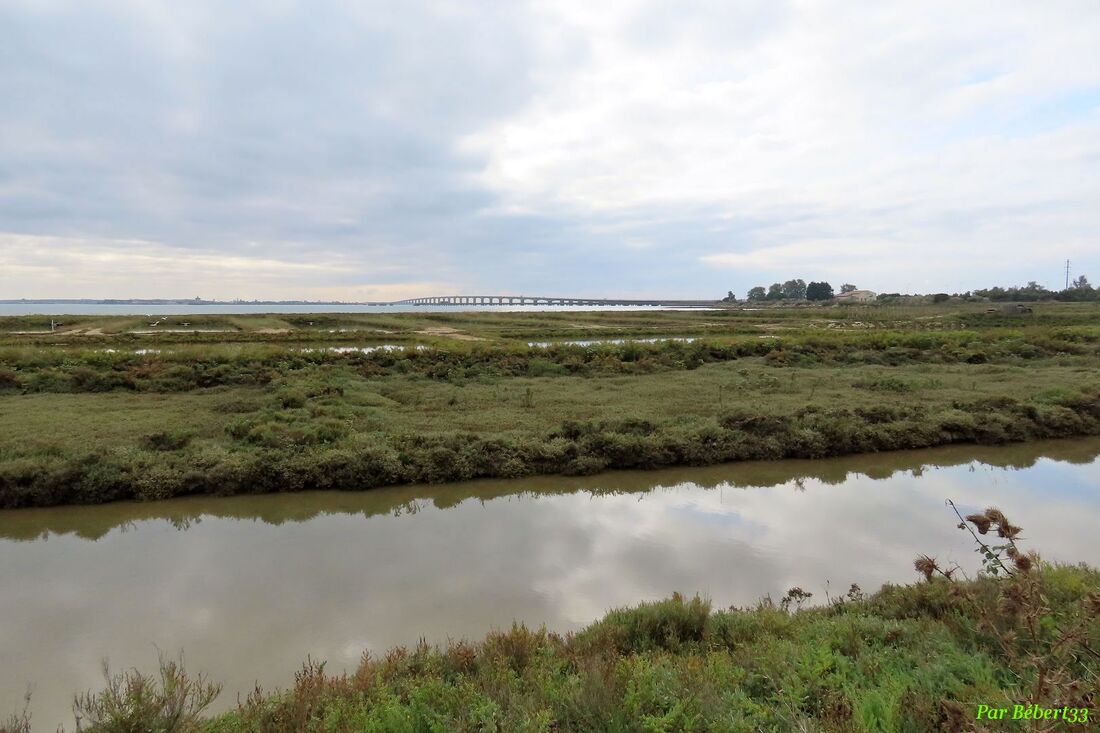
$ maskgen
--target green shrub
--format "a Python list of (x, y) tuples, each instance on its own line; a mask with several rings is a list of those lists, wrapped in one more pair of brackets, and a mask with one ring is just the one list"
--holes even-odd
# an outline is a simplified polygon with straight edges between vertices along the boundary
[(581, 455), (569, 461), (566, 465), (562, 467), (562, 472), (566, 475), (592, 475), (600, 472), (606, 469), (609, 465), (606, 459), (595, 455)]
[(10, 369), (0, 367), (0, 392), (9, 391), (17, 391), (22, 389), (22, 384), (18, 372)]
[(641, 653), (657, 649), (663, 649), (674, 652), (697, 646), (702, 642), (710, 613), (710, 603), (696, 596), (689, 600), (677, 593), (668, 599), (610, 611), (601, 622), (578, 637), (578, 642), (583, 649), (587, 644), (602, 647), (610, 646), (620, 654)]
[(878, 378), (857, 380), (852, 382), (852, 386), (856, 388), (877, 391), (882, 391), (899, 393), (910, 392), (914, 390), (914, 386), (907, 381), (892, 377), (880, 377)]
[(191, 439), (191, 435), (187, 433), (176, 431), (158, 431), (153, 433), (148, 434), (141, 439), (141, 443), (146, 449), (157, 451), (174, 451), (179, 450), (187, 446)]
[(158, 677), (148, 676), (136, 670), (114, 674), (104, 665), (106, 688), (98, 693), (88, 692), (78, 696), (73, 704), (77, 731), (101, 733), (192, 733), (201, 730), (202, 714), (220, 692), (222, 686), (212, 683), (203, 675), (191, 676), (182, 668), (182, 662), (173, 661), (161, 655)]
[(308, 398), (304, 391), (296, 389), (289, 389), (279, 393), (279, 404), (285, 409), (303, 408)]
[[(565, 364), (553, 362), (546, 359), (536, 357), (529, 360), (526, 372), (529, 377), (541, 377), (554, 376), (566, 374), (571, 371)], [(574, 362), (572, 371), (576, 371), (576, 363)]]

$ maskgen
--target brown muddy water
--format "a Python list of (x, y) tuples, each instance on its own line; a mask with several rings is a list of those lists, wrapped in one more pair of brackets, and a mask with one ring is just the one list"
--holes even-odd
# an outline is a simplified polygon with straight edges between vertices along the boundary
[(996, 504), (1025, 529), (1024, 537), (1048, 559), (1100, 565), (1100, 438), (986, 448), (969, 446), (823, 460), (736, 464), (718, 467), (380, 489), (359, 493), (309, 493), (0, 511), (0, 719), (18, 708), (29, 684), (36, 731), (71, 725), (71, 694), (100, 686), (104, 658), (115, 668), (154, 668), (158, 651), (185, 652), (187, 666), (226, 684), (217, 706), (224, 710), (255, 685), (286, 686), (308, 654), (334, 671), (353, 669), (363, 652), (450, 638), (475, 638), (516, 621), (563, 631), (581, 628), (611, 608), (680, 592), (705, 594), (718, 605), (744, 605), (799, 585), (823, 601), (827, 591), (842, 595), (853, 581), (867, 590), (914, 579), (912, 558), (923, 551), (974, 569), (977, 560), (944, 500), (952, 497), (964, 511)]

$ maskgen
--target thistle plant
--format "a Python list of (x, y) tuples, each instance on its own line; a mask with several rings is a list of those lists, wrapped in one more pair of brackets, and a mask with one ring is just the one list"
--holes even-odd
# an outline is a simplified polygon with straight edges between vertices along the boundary
[[(959, 518), (958, 528), (970, 533), (982, 560), (978, 583), (955, 583), (958, 567), (944, 570), (934, 558), (921, 554), (913, 565), (929, 582), (948, 582), (956, 602), (968, 607), (975, 620), (973, 631), (979, 641), (989, 644), (1001, 655), (1028, 694), (1027, 699), (1018, 702), (1049, 707), (1091, 707), (1100, 696), (1100, 655), (1095, 649), (1100, 638), (1100, 593), (1089, 593), (1067, 610), (1058, 611), (1047, 596), (1052, 584), (1046, 581), (1044, 574), (1058, 572), (1058, 567), (1041, 562), (1037, 551), (1023, 551), (1020, 546), (1022, 528), (1012, 523), (999, 509), (993, 507), (964, 516), (950, 499), (948, 504)], [(1036, 721), (1032, 730), (1053, 730), (1063, 723)]]

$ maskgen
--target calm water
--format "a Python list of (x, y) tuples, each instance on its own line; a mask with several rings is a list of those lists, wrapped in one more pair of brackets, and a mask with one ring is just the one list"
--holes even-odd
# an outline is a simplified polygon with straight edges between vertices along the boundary
[(1096, 527), (1100, 514), (1100, 439), (995, 448), (961, 447), (830, 460), (742, 464), (712, 468), (612, 474), (585, 479), (551, 478), (370, 491), (361, 494), (317, 493), (0, 512), (0, 718), (15, 709), (30, 682), (37, 730), (50, 730), (69, 719), (71, 693), (99, 685), (102, 658), (117, 668), (154, 665), (158, 649), (186, 652), (188, 667), (207, 671), (227, 686), (218, 703), (224, 708), (255, 684), (286, 685), (307, 654), (328, 661), (330, 670), (352, 669), (364, 651), (427, 640), (475, 636), (518, 620), (563, 631), (582, 627), (612, 607), (665, 596), (675, 590), (706, 593), (717, 605), (746, 604), (797, 585), (817, 594), (844, 592), (853, 581), (870, 591), (886, 581), (911, 581), (913, 556), (923, 551), (974, 568), (975, 557), (943, 501), (950, 496), (965, 508), (997, 505), (1025, 529), (1025, 537), (1048, 558), (1100, 564)]

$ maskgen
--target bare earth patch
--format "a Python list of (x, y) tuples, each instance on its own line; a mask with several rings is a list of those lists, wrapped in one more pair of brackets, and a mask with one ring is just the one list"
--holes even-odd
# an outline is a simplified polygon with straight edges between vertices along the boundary
[(194, 329), (167, 329), (145, 330), (135, 330), (127, 332), (136, 335), (151, 335), (169, 333), (187, 334), (194, 333), (225, 333), (232, 332), (234, 329), (219, 329), (198, 328)]
[(434, 336), (440, 336), (453, 339), (467, 341), (484, 341), (485, 339), (481, 337), (475, 336), (455, 328), (446, 326), (430, 326), (423, 329), (415, 331), (415, 333)]

